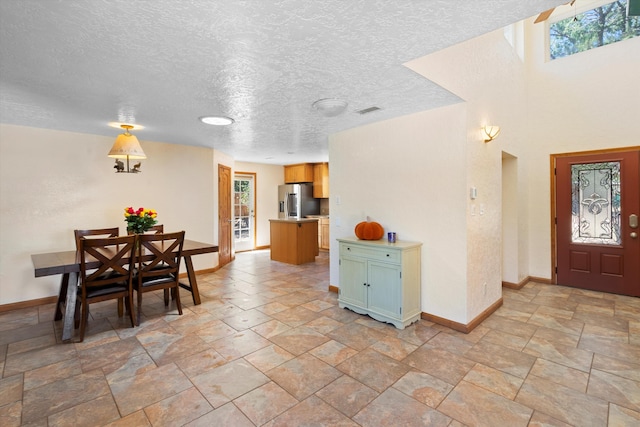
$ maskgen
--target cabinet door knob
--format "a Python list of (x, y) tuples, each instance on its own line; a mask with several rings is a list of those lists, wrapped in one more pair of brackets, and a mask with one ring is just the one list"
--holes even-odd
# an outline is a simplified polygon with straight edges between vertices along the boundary
[(363, 286), (367, 286), (367, 283), (363, 283)]
[(390, 257), (390, 254), (386, 254), (387, 257)]

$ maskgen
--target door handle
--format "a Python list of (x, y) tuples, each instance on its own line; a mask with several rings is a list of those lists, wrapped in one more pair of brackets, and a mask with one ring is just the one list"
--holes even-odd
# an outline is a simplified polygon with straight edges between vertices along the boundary
[[(629, 227), (633, 229), (637, 229), (638, 227), (638, 215), (636, 214), (631, 214), (629, 217)], [(634, 231), (633, 230), (630, 234), (630, 238), (636, 239), (639, 235)]]

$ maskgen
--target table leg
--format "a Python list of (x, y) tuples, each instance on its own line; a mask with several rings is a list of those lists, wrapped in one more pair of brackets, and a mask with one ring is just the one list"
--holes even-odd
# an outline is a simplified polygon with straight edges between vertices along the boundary
[(65, 273), (62, 275), (60, 289), (58, 299), (56, 305), (56, 309), (55, 313), (54, 320), (62, 320), (63, 316), (62, 306), (66, 300), (67, 290), (69, 279), (69, 273)]
[(185, 264), (187, 271), (188, 281), (189, 279), (189, 286), (179, 282), (180, 287), (189, 290), (192, 294), (194, 305), (198, 305), (201, 304), (201, 301), (198, 289), (197, 284), (196, 276), (192, 261), (191, 256), (184, 256)]
[(73, 272), (64, 275), (67, 275), (66, 296), (66, 303), (63, 323), (62, 340), (64, 341), (68, 341), (72, 339), (74, 331), (74, 318), (76, 310), (76, 306), (77, 292), (76, 287), (78, 279), (78, 273)]

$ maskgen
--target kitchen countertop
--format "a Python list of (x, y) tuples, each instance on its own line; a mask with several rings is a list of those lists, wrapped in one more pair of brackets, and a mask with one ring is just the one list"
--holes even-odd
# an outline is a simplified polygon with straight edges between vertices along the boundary
[(268, 221), (277, 222), (296, 223), (313, 222), (317, 222), (319, 218), (304, 218), (298, 219), (294, 218), (284, 219), (286, 218), (282, 218), (280, 219), (271, 219)]
[(327, 218), (328, 220), (329, 216), (330, 215), (306, 215), (306, 218)]

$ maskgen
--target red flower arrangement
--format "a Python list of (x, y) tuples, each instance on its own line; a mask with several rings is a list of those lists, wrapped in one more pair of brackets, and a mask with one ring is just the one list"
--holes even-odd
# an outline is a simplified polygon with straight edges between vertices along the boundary
[(135, 210), (131, 207), (126, 207), (124, 210), (125, 221), (127, 224), (127, 231), (137, 234), (141, 234), (147, 231), (157, 223), (156, 216), (157, 218), (157, 212), (151, 209), (146, 209), (141, 207)]

